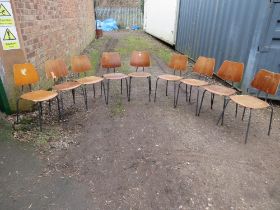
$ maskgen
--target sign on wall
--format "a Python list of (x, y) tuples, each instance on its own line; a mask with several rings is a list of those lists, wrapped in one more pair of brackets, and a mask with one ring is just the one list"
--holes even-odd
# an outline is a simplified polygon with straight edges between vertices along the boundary
[(20, 45), (18, 36), (16, 28), (11, 4), (9, 0), (0, 0), (0, 35), (2, 46), (3, 46), (3, 50), (7, 50), (20, 49)]

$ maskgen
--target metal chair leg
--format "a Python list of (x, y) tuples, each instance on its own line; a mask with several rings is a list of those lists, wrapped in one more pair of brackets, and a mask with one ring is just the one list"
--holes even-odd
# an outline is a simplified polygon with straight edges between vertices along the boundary
[(121, 81), (121, 95), (123, 92), (123, 87), (122, 78)]
[(131, 97), (130, 99), (131, 95), (131, 83), (132, 77), (129, 77), (129, 94), (128, 99), (129, 103), (130, 101)]
[(270, 106), (271, 111), (270, 120), (268, 134), (269, 137), (270, 135), (270, 134), (272, 126), (273, 113), (274, 111), (272, 106)]
[(199, 97), (200, 91), (198, 87), (197, 89), (197, 93), (196, 106), (196, 116), (198, 116), (198, 109)]
[(213, 109), (213, 105), (215, 96), (215, 94), (211, 93), (211, 111)]
[(128, 82), (127, 78), (125, 78), (126, 84), (126, 89), (128, 102), (130, 100), (129, 97), (130, 99), (129, 92)]
[(191, 103), (192, 90), (192, 86), (190, 86), (190, 90), (189, 103)]
[(75, 89), (72, 89), (72, 93), (73, 101), (74, 105), (76, 103), (75, 100)]
[(151, 77), (148, 77), (149, 89), (149, 102), (151, 102)]
[(205, 89), (202, 95), (201, 101), (198, 113), (197, 117), (198, 116), (200, 116), (202, 106), (204, 98), (206, 91)]
[(225, 96), (224, 98), (223, 109), (222, 120), (221, 124), (223, 127), (224, 121), (224, 115), (227, 104), (227, 101)]
[(21, 98), (17, 99), (16, 104), (16, 123), (19, 123), (19, 105), (20, 99)]
[(166, 96), (168, 96), (168, 79), (166, 82)]
[(242, 122), (244, 120), (245, 112), (246, 111), (246, 107), (245, 106), (243, 111), (242, 118)]
[(101, 97), (103, 94), (103, 81), (101, 81)]
[[(223, 119), (226, 108), (230, 101), (230, 100), (231, 99), (227, 100), (223, 107), (223, 110), (220, 116), (219, 117), (217, 124), (218, 125), (220, 124), (218, 123), (222, 120), (220, 119)], [(221, 123), (221, 125), (222, 125), (222, 124)]]
[(248, 137), (249, 131), (251, 120), (251, 110), (253, 109), (249, 109), (249, 118), (247, 128), (245, 140), (245, 144), (247, 144)]
[(87, 95), (87, 89), (85, 84), (83, 88), (84, 90), (84, 99), (86, 110), (88, 110), (88, 106)]
[(110, 83), (109, 85), (109, 80), (107, 80), (107, 99), (106, 103), (108, 106), (109, 96), (109, 89)]
[(188, 100), (188, 85), (186, 83), (186, 103)]
[(159, 78), (157, 78), (156, 82), (155, 93), (154, 98), (154, 102), (156, 102), (156, 98), (157, 90), (158, 82)]
[(42, 133), (42, 102), (39, 102), (38, 106), (39, 116), (39, 124), (40, 130)]
[(176, 85), (177, 87), (175, 80), (174, 82), (174, 108), (176, 108)]
[(93, 87), (94, 99), (96, 97), (96, 93), (95, 86), (93, 83)]
[(177, 108), (178, 101), (180, 90), (180, 89), (182, 82), (180, 82), (178, 88), (176, 102), (176, 106)]
[(62, 118), (61, 116), (60, 105), (59, 98), (57, 95), (56, 99), (57, 99), (58, 110), (59, 120), (63, 119)]
[[(101, 81), (101, 91), (103, 88), (103, 90), (105, 101), (106, 104), (106, 94), (105, 85), (103, 81)], [(102, 94), (101, 95), (102, 97)]]
[(235, 117), (236, 118), (237, 118), (238, 110), (238, 104), (236, 104)]
[(63, 116), (64, 111), (64, 107), (63, 98), (63, 94), (61, 91), (60, 95), (61, 107), (61, 112)]
[(47, 101), (50, 103), (48, 105), (49, 111), (50, 114), (52, 110), (52, 104), (51, 106), (52, 100)]

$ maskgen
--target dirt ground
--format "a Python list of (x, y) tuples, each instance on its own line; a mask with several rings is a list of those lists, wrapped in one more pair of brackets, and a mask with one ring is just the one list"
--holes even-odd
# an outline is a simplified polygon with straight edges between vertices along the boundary
[[(71, 95), (65, 95), (66, 104), (64, 118), (64, 122), (57, 122), (55, 110), (50, 117), (45, 116), (43, 133), (37, 133), (33, 130), (19, 130), (14, 133), (15, 138), (20, 139), (30, 138), (37, 148), (36, 153), (31, 145), (24, 149), (30, 143), (3, 143), (0, 161), (0, 209), (199, 209), (265, 209), (280, 210), (280, 108), (275, 105), (275, 112), (271, 137), (267, 136), (269, 110), (254, 111), (247, 145), (244, 140), (248, 117), (248, 112), (243, 122), (240, 108), (238, 118), (234, 118), (235, 106), (231, 103), (227, 108), (224, 126), (217, 126), (216, 122), (222, 109), (222, 98), (216, 97), (213, 110), (210, 109), (210, 96), (206, 96), (200, 117), (195, 117), (195, 102), (196, 92), (194, 88), (192, 103), (186, 103), (184, 89), (181, 92), (177, 108), (173, 109), (173, 86), (170, 85), (167, 98), (165, 94), (165, 82), (159, 81), (157, 99), (156, 103), (148, 101), (148, 80), (137, 79), (132, 82), (131, 102), (127, 101), (126, 94), (121, 95), (119, 82), (112, 84), (110, 91), (109, 105), (105, 105), (104, 99), (101, 95), (98, 87), (95, 100), (92, 89), (88, 87), (89, 111), (85, 112), (82, 94), (77, 95), (77, 104), (72, 106)], [(141, 32), (117, 32), (108, 34), (96, 43), (92, 43), (85, 52), (90, 55), (100, 55), (100, 51), (118, 50), (122, 54), (124, 66), (120, 71), (127, 72), (135, 70), (128, 66), (129, 52), (134, 47), (138, 49), (146, 49), (152, 52), (152, 66), (146, 70), (152, 74), (152, 98), (154, 94), (156, 76), (165, 73), (171, 73), (165, 63), (172, 51), (156, 40)], [(93, 61), (97, 66), (96, 75), (104, 74), (97, 61)], [(143, 39), (151, 44), (143, 45)], [(10, 150), (4, 149), (9, 144)]]

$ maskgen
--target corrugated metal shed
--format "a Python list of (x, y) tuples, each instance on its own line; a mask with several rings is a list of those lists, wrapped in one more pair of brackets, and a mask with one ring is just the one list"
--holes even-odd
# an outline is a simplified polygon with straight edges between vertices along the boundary
[(134, 8), (129, 8), (121, 7), (123, 8), (107, 7), (98, 7), (95, 9), (96, 15), (96, 19), (101, 20), (103, 20), (109, 18), (114, 18), (120, 26), (125, 28), (128, 27), (130, 28), (131, 26), (136, 25), (140, 26), (142, 29), (143, 25), (143, 14), (140, 8), (132, 7)]
[(195, 59), (200, 55), (212, 57), (216, 58), (217, 63), (216, 68), (216, 72), (224, 60), (231, 60), (243, 62), (246, 66), (244, 78), (242, 85), (242, 89), (246, 90), (256, 71), (261, 68), (265, 68), (280, 73), (280, 5), (279, 0), (195, 0), (181, 0), (180, 5), (177, 35), (176, 50), (186, 54)]

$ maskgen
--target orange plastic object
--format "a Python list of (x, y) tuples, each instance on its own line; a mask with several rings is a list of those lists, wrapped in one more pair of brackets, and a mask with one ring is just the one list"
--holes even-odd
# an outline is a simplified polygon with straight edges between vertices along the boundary
[(133, 51), (131, 55), (130, 64), (131, 66), (138, 67), (149, 67), (150, 65), (150, 56), (148, 52), (144, 51)]
[(89, 59), (86, 55), (81, 55), (79, 56), (75, 56), (73, 57), (71, 62), (72, 68), (73, 71), (77, 73), (80, 73), (88, 71), (91, 69), (92, 69), (92, 67), (91, 63)]
[(207, 76), (212, 77), (213, 73), (214, 73), (215, 63), (215, 59), (213, 58), (209, 58), (201, 56), (200, 56), (195, 64), (193, 68), (193, 71), (199, 74)]
[(275, 73), (267, 70), (265, 69), (260, 69), (256, 74), (252, 82), (251, 81), (251, 86), (268, 94), (275, 95), (278, 90), (278, 88), (280, 80), (280, 74)]
[(39, 81), (39, 77), (38, 73), (33, 64), (29, 63), (25, 63), (27, 64), (16, 64), (13, 66), (14, 80), (16, 85), (18, 86), (22, 86), (26, 85), (33, 84)]
[(227, 61), (224, 61), (219, 70), (218, 73), (217, 73), (220, 78), (226, 81), (237, 82), (241, 82), (243, 76), (244, 68), (244, 64), (242, 63), (230, 61), (225, 60)]
[(174, 53), (172, 56), (168, 66), (173, 69), (175, 70), (182, 71), (186, 71), (187, 69), (188, 61), (188, 57), (186, 55), (176, 54)]
[(115, 52), (104, 52), (102, 55), (101, 62), (102, 68), (106, 68), (106, 69), (110, 68), (114, 68), (121, 67), (121, 58), (119, 53)]

